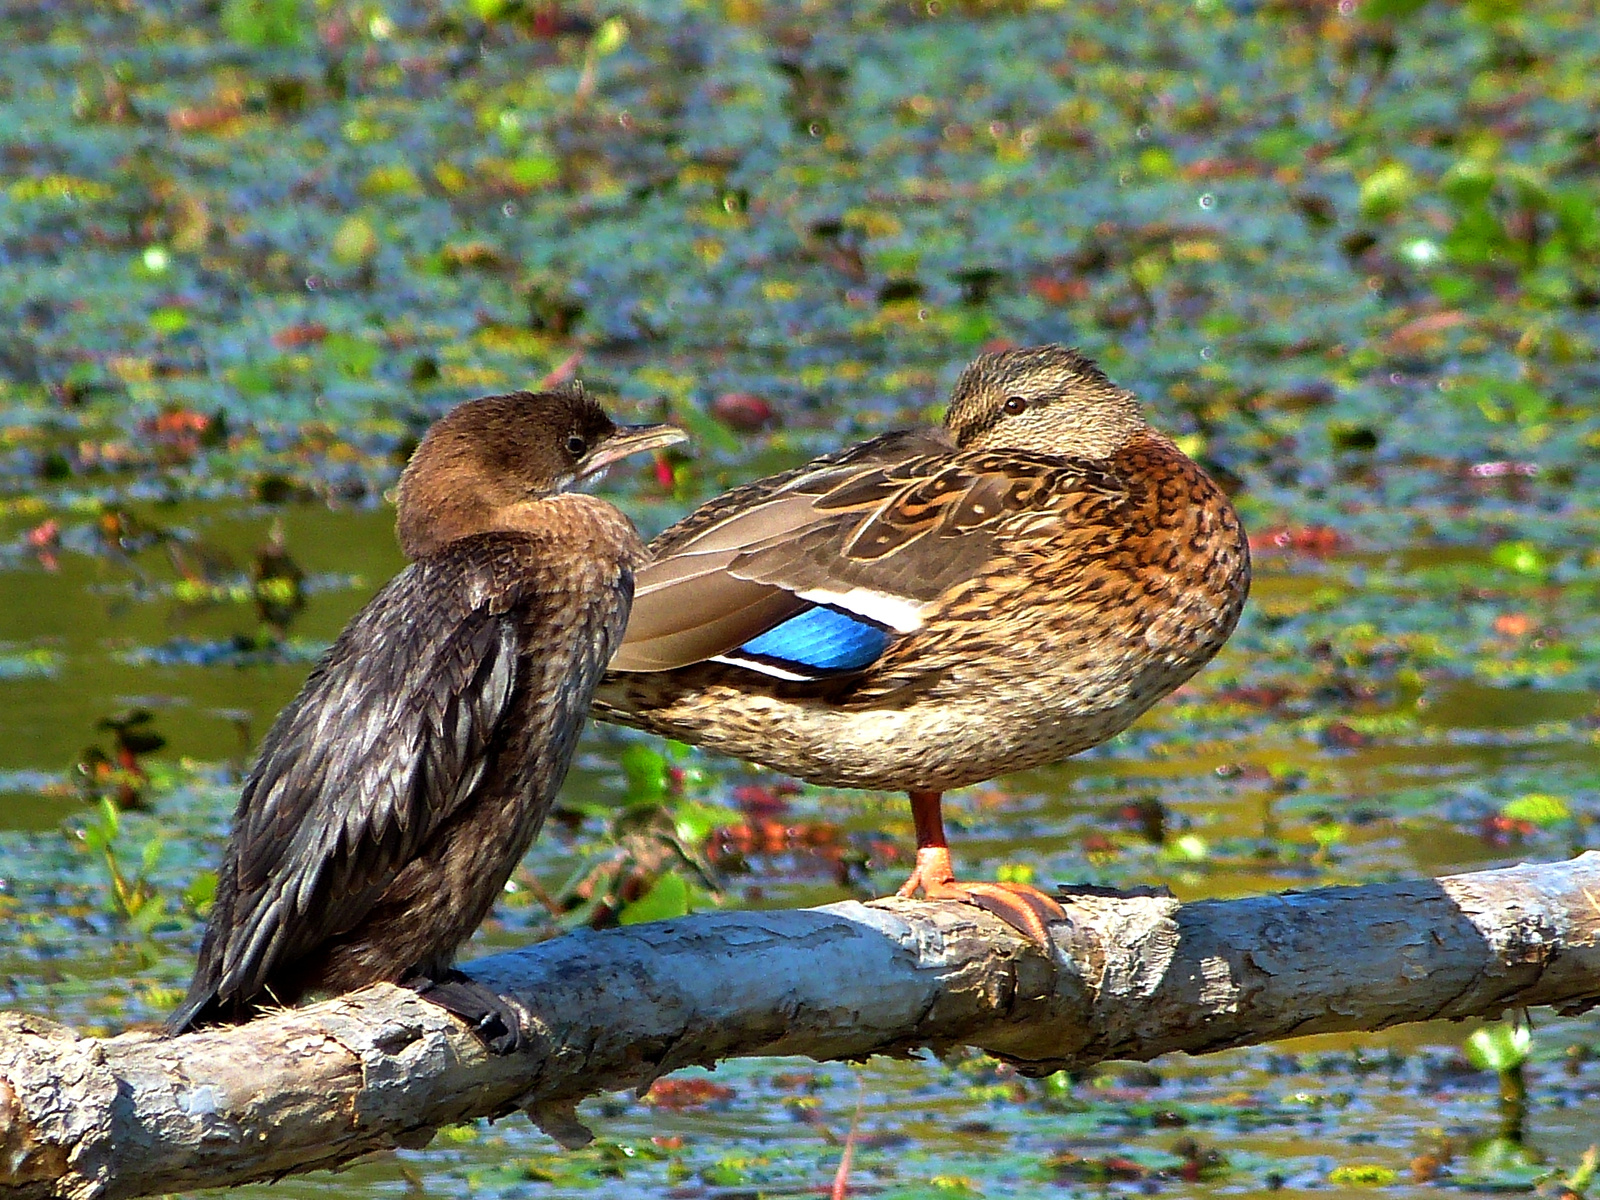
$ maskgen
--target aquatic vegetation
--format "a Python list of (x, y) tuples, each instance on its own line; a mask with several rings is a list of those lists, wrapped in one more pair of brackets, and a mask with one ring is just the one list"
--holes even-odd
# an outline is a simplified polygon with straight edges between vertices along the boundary
[[(670, 417), (695, 435), (694, 449), (612, 475), (606, 490), (650, 533), (720, 489), (901, 424), (935, 418), (956, 372), (980, 348), (1058, 340), (1083, 346), (1229, 488), (1254, 538), (1258, 583), (1240, 630), (1215, 664), (1123, 736), (1079, 759), (951, 797), (973, 874), (1168, 886), (1186, 896), (1350, 882), (1566, 853), (1593, 844), (1600, 811), (1600, 359), (1600, 221), (1595, 179), (1600, 32), (1583, 4), (1154, 4), (877, 1), (798, 7), (753, 0), (555, 4), (525, 0), (226, 0), (218, 5), (41, 5), (9, 12), (0, 110), (0, 586), (6, 598), (0, 673), (0, 1001), (100, 1030), (158, 1018), (178, 999), (243, 765), (322, 647), (399, 563), (384, 495), (429, 420), (458, 399), (576, 370), (639, 421)], [(1537, 1016), (1521, 1148), (1503, 1138), (1497, 1071), (1467, 1061), (1464, 1030), (1421, 1028), (1031, 1084), (982, 1063), (737, 1064), (711, 1078), (734, 1095), (680, 1107), (617, 1096), (592, 1105), (603, 1144), (562, 1156), (520, 1122), (464, 1126), (425, 1151), (274, 1187), (273, 1195), (360, 1195), (402, 1183), (443, 1194), (723, 1195), (827, 1190), (855, 1121), (849, 1186), (882, 1197), (1317, 1187), (1413, 1194), (1454, 1186), (1591, 1190), (1596, 1021)], [(907, 869), (904, 801), (817, 790), (614, 730), (590, 733), (552, 826), (479, 940), (485, 949), (554, 934), (565, 920), (640, 918), (710, 904), (796, 905), (882, 891)], [(122, 779), (108, 714), (144, 708), (168, 745), (135, 755), (146, 780)], [(110, 773), (81, 790), (72, 765), (97, 741)], [(146, 810), (109, 815), (99, 799), (134, 781)], [(592, 877), (588, 898), (558, 917), (544, 904)]]

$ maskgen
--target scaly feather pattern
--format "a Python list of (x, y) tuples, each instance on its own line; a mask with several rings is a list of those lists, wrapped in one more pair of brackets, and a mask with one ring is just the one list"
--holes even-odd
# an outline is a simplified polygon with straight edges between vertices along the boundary
[(1018, 537), (1044, 513), (1070, 522), (1070, 511), (1126, 501), (1126, 487), (1103, 466), (1086, 460), (1018, 452), (960, 452), (928, 435), (890, 434), (777, 478), (729, 492), (666, 532), (652, 547), (658, 558), (640, 574), (633, 618), (614, 671), (667, 670), (726, 654), (818, 604), (837, 608), (903, 635), (919, 630), (940, 594), (979, 573), (1005, 543)]

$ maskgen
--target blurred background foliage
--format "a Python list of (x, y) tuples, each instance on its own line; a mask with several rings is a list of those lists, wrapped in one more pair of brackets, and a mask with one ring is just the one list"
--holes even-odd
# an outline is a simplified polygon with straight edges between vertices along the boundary
[[(1243, 627), (1218, 663), (1125, 735), (1078, 760), (953, 797), (968, 868), (1013, 878), (1164, 883), (1191, 897), (1558, 858), (1592, 843), (1600, 801), (1600, 400), (1600, 25), (1590, 4), (1158, 0), (1148, 3), (412, 0), (11, 1), (0, 95), (0, 1001), (106, 1032), (160, 1018), (184, 985), (239, 780), (256, 740), (342, 623), (399, 565), (385, 493), (427, 423), (459, 399), (576, 370), (627, 418), (671, 418), (695, 432), (694, 447), (613, 478), (605, 489), (650, 533), (725, 486), (891, 427), (936, 418), (955, 372), (981, 349), (1059, 339), (1087, 350), (1231, 490), (1253, 533), (1259, 582)], [(827, 1189), (852, 1137), (851, 1193), (906, 1197), (1089, 1192), (1483, 1188), (1583, 1192), (1593, 1171), (1596, 1022), (1540, 1018), (1537, 1028), (1416, 1029), (1026, 1082), (984, 1058), (850, 1068), (751, 1062), (590, 1105), (602, 1144), (561, 1156), (520, 1122), (451, 1129), (432, 1148), (273, 1188), (273, 1194), (778, 1195)], [(902, 798), (822, 792), (646, 737), (592, 732), (558, 814), (480, 939), (482, 949), (718, 904), (788, 905), (875, 894), (904, 871), (911, 833)]]

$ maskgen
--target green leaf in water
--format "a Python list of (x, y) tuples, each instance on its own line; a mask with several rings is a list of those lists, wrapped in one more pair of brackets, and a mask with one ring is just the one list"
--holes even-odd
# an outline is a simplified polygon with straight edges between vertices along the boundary
[(222, 28), (228, 37), (247, 46), (260, 48), (295, 46), (302, 40), (305, 19), (299, 0), (224, 0), (221, 16)]
[(1421, 11), (1429, 0), (1368, 0), (1361, 8), (1361, 18), (1372, 21), (1391, 20), (1403, 20), (1412, 16)]
[(149, 322), (151, 329), (162, 336), (170, 336), (181, 332), (190, 326), (190, 318), (187, 312), (180, 308), (167, 307), (157, 309), (150, 314)]
[(379, 246), (378, 235), (370, 222), (361, 216), (350, 216), (343, 221), (334, 234), (331, 246), (331, 252), (336, 261), (348, 266), (360, 265), (369, 261), (376, 256)]
[(1543, 578), (1549, 573), (1549, 562), (1538, 547), (1527, 541), (1509, 541), (1497, 545), (1490, 554), (1491, 562), (1500, 568), (1533, 578)]
[(56, 652), (44, 649), (35, 649), (12, 655), (0, 655), (0, 680), (53, 677), (59, 671), (61, 656)]
[(417, 194), (421, 189), (420, 180), (410, 164), (398, 163), (375, 167), (362, 182), (361, 189), (366, 196), (376, 197)]
[(1578, 1165), (1565, 1182), (1568, 1189), (1580, 1197), (1588, 1190), (1600, 1168), (1600, 1145), (1591, 1145), (1582, 1157)]
[(676, 836), (685, 844), (699, 846), (717, 829), (738, 824), (743, 820), (742, 815), (732, 808), (690, 801), (686, 801), (675, 806), (672, 811)]
[(1464, 1049), (1467, 1061), (1477, 1069), (1501, 1072), (1518, 1067), (1527, 1060), (1533, 1044), (1532, 1030), (1525, 1026), (1501, 1022), (1479, 1028), (1467, 1038)]
[(601, 58), (617, 52), (626, 42), (629, 34), (629, 26), (621, 17), (611, 17), (604, 21), (594, 36), (592, 44), (593, 53)]
[(1502, 815), (1511, 820), (1525, 821), (1541, 828), (1549, 828), (1571, 819), (1572, 812), (1565, 800), (1559, 796), (1537, 793), (1529, 793), (1508, 802), (1501, 808)]
[(1362, 214), (1368, 218), (1379, 219), (1391, 216), (1398, 212), (1411, 200), (1416, 190), (1416, 181), (1409, 167), (1402, 162), (1392, 161), (1380, 167), (1362, 181), (1359, 191), (1359, 204)]
[(163, 896), (147, 892), (139, 892), (129, 905), (127, 917), (130, 927), (142, 934), (150, 934), (158, 923), (166, 916), (166, 902)]
[(1000, 882), (1027, 885), (1032, 885), (1036, 875), (1034, 866), (1028, 863), (1014, 862), (1001, 863), (997, 871), (997, 878)]
[(186, 906), (198, 914), (205, 915), (208, 911), (215, 898), (218, 881), (217, 871), (207, 869), (200, 871), (191, 881), (183, 893), (183, 900)]
[(619, 924), (628, 925), (683, 916), (689, 911), (689, 892), (687, 882), (675, 871), (663, 875), (643, 897), (625, 906), (618, 916)]
[(513, 160), (508, 164), (507, 177), (517, 186), (531, 190), (544, 187), (557, 181), (560, 176), (560, 167), (558, 162), (549, 156), (539, 155), (524, 155)]
[(628, 746), (619, 757), (627, 785), (627, 798), (630, 803), (656, 800), (666, 792), (668, 787), (668, 766), (666, 758), (659, 752), (644, 744), (635, 743)]
[(1338, 1167), (1331, 1171), (1328, 1178), (1330, 1183), (1339, 1186), (1372, 1187), (1384, 1187), (1394, 1184), (1399, 1178), (1399, 1172), (1392, 1168), (1375, 1164), (1352, 1164)]
[(337, 333), (329, 336), (323, 343), (323, 352), (331, 363), (335, 364), (341, 373), (352, 378), (369, 378), (381, 359), (381, 351), (376, 344), (348, 334)]
[(1163, 848), (1161, 857), (1169, 861), (1197, 863), (1205, 861), (1209, 856), (1209, 846), (1206, 840), (1198, 834), (1188, 833), (1175, 838)]
[(741, 1186), (749, 1181), (752, 1160), (746, 1157), (737, 1155), (728, 1155), (700, 1171), (703, 1181), (714, 1186), (728, 1188)]

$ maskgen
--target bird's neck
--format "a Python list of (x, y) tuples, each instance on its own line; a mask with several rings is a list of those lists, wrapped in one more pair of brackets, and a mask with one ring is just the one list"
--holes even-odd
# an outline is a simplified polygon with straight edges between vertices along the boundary
[(496, 531), (551, 537), (570, 550), (581, 553), (596, 552), (609, 556), (620, 549), (630, 561), (643, 562), (645, 552), (642, 541), (628, 518), (607, 501), (585, 493), (563, 492), (509, 506), (496, 512), (493, 527)]
[(630, 521), (609, 503), (584, 493), (560, 493), (496, 507), (471, 496), (455, 497), (417, 512), (402, 504), (396, 526), (402, 550), (411, 560), (427, 556), (462, 538), (485, 533), (511, 533), (553, 537), (576, 550), (586, 545), (638, 547), (642, 554), (642, 544)]
[(494, 528), (495, 509), (480, 498), (469, 493), (431, 497), (426, 504), (420, 503), (402, 487), (395, 531), (403, 553), (412, 560), (427, 556), (456, 540)]

